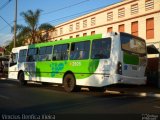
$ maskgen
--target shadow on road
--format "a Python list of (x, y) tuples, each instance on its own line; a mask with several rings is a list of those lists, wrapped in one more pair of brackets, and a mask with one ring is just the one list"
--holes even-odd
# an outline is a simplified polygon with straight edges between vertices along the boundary
[[(11, 114), (66, 114), (90, 114), (90, 113), (94, 114), (123, 113), (147, 113), (147, 112), (151, 106), (151, 102), (152, 103), (156, 102), (157, 106), (159, 105), (159, 101), (160, 100), (156, 101), (152, 98), (142, 97), (137, 97), (120, 93), (107, 92), (103, 93), (99, 92), (90, 92), (89, 90), (85, 89), (81, 89), (81, 91), (80, 92), (76, 92), (70, 93), (65, 92), (62, 86), (57, 86), (52, 84), (45, 86), (39, 83), (30, 83), (23, 87), (19, 87), (19, 83), (17, 81), (5, 80), (0, 80), (0, 88), (4, 91), (0, 91), (0, 93), (1, 97), (5, 96), (9, 98), (5, 100), (6, 101), (0, 99), (0, 113)], [(158, 111), (157, 109), (153, 109), (153, 112)], [(8, 84), (13, 85), (13, 86), (8, 86)], [(126, 85), (124, 88), (128, 88)], [(14, 89), (12, 89), (12, 88), (14, 85)], [(5, 90), (6, 88), (7, 92)]]

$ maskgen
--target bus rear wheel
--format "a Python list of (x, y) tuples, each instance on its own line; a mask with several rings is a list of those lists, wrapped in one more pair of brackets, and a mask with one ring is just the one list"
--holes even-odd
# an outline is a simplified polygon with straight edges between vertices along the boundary
[(22, 72), (20, 72), (19, 77), (20, 78), (18, 78), (21, 86), (23, 86), (27, 84), (27, 80), (26, 82), (24, 78), (24, 73)]
[(72, 73), (68, 73), (64, 76), (63, 80), (63, 84), (65, 91), (69, 92), (73, 92), (78, 90), (78, 87), (76, 85), (76, 80), (73, 74)]

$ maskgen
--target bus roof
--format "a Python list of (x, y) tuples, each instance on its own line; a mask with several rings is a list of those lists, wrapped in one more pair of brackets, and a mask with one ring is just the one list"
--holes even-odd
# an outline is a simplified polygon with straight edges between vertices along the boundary
[(27, 49), (29, 47), (27, 46), (20, 46), (22, 47), (17, 47), (12, 49), (12, 53), (16, 53), (20, 51), (22, 49)]
[(61, 44), (73, 42), (84, 41), (89, 40), (102, 38), (102, 34), (96, 34), (94, 35), (81, 37), (68, 39), (61, 40), (57, 41), (53, 41), (49, 42), (40, 43), (29, 45), (29, 48), (33, 48), (37, 47), (48, 46), (59, 44)]
[(76, 42), (90, 40), (97, 39), (101, 38), (105, 36), (105, 37), (117, 35), (121, 34), (122, 35), (132, 36), (140, 40), (145, 41), (145, 40), (139, 37), (123, 32), (110, 32), (104, 35), (100, 34), (91, 35), (89, 36), (85, 36), (76, 38), (65, 39), (63, 40), (53, 41), (41, 43), (33, 44), (25, 46), (17, 47), (12, 49), (12, 52), (15, 53), (19, 51), (21, 49), (36, 48), (38, 47), (39, 49), (39, 47), (50, 46), (58, 44), (63, 44), (67, 43)]

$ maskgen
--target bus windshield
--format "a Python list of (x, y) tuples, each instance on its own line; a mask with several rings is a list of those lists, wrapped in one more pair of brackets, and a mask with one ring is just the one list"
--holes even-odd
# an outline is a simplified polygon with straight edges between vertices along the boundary
[(144, 54), (142, 55), (146, 54), (146, 46), (145, 41), (137, 37), (136, 37), (129, 35), (126, 34), (126, 35), (121, 34), (120, 38), (121, 36), (121, 45), (123, 50), (139, 54)]

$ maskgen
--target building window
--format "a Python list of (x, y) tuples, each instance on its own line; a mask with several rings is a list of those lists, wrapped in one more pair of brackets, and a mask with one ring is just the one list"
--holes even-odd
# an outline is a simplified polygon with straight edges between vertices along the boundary
[(145, 9), (146, 11), (154, 8), (154, 0), (145, 0)]
[(92, 18), (91, 19), (91, 26), (94, 26), (96, 21), (95, 22), (95, 17), (94, 17)]
[(112, 27), (109, 27), (107, 30), (107, 32), (112, 32)]
[(131, 6), (131, 15), (138, 13), (138, 4), (134, 4), (132, 5)]
[(84, 20), (83, 23), (83, 28), (86, 28), (87, 26), (87, 20)]
[(125, 31), (125, 27), (123, 23), (122, 25), (119, 25), (119, 32), (124, 32)]
[(132, 22), (131, 25), (131, 34), (137, 36), (138, 36), (138, 21), (134, 22)]
[(80, 35), (76, 35), (76, 38), (80, 37), (78, 36)]
[(57, 28), (54, 32), (54, 35), (57, 36), (58, 36), (58, 33)]
[(91, 35), (94, 35), (95, 33), (95, 31), (91, 31)]
[(83, 36), (87, 36), (87, 33), (83, 33)]
[(146, 39), (153, 39), (154, 37), (154, 18), (150, 18), (146, 20)]
[(52, 32), (48, 32), (45, 34), (48, 34), (48, 39), (49, 41), (52, 37)]
[(64, 34), (63, 33), (63, 28), (60, 28), (60, 35)]
[(125, 8), (122, 8), (118, 10), (118, 18), (121, 18), (125, 16)]
[(69, 31), (72, 32), (73, 30), (73, 24), (69, 26)]
[(108, 14), (107, 12), (107, 21), (109, 21), (113, 20), (113, 12), (109, 12)]
[(71, 38), (73, 38), (73, 36), (68, 37)]
[(76, 30), (79, 30), (80, 28), (80, 23), (78, 23), (80, 22), (76, 23)]

